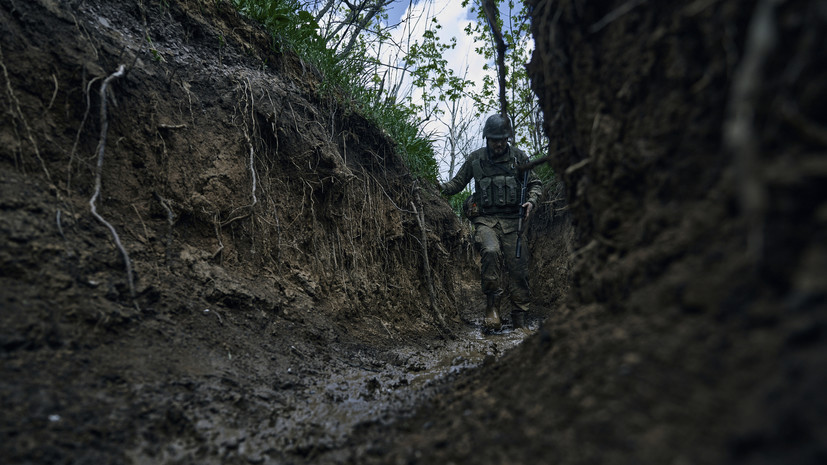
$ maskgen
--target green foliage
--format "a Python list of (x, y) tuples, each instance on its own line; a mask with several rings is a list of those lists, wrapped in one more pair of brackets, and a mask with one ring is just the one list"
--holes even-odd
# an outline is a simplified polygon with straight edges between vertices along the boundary
[(405, 64), (410, 67), (413, 80), (413, 85), (422, 91), (422, 104), (414, 105), (414, 109), (428, 118), (431, 114), (440, 115), (443, 111), (438, 105), (447, 101), (455, 101), (469, 94), (469, 90), (475, 86), (475, 82), (457, 76), (454, 70), (444, 58), (445, 52), (456, 47), (457, 41), (454, 36), (446, 43), (442, 42), (437, 33), (442, 27), (436, 18), (431, 18), (431, 28), (424, 32), (421, 42), (417, 41), (410, 48), (405, 58)]
[(280, 39), (296, 43), (313, 42), (318, 38), (317, 31), (319, 27), (312, 14), (301, 9), (301, 4), (294, 0), (232, 0), (235, 7), (242, 13), (260, 22), (267, 30)]
[[(508, 1), (505, 8), (501, 7), (503, 0), (492, 0), (498, 11), (505, 11), (505, 15), (500, 16), (499, 23), (507, 49), (505, 57), (505, 65), (507, 73), (506, 93), (508, 98), (509, 112), (514, 124), (516, 144), (531, 153), (543, 153), (547, 147), (542, 127), (542, 116), (537, 99), (530, 86), (530, 82), (525, 65), (530, 60), (531, 50), (531, 35), (528, 14), (524, 3), (518, 11), (516, 2)], [(478, 22), (469, 24), (465, 29), (466, 34), (472, 37), (479, 46), (475, 49), (492, 63), (495, 59), (496, 53), (488, 24), (481, 6), (481, 0), (463, 0), (463, 7), (472, 4), (472, 12), (477, 12)], [(480, 115), (499, 112), (498, 91), (498, 83), (489, 76), (485, 76), (481, 90), (473, 95)]]
[(398, 145), (398, 149), (414, 177), (437, 180), (437, 166), (431, 140), (421, 133), (416, 122), (416, 108), (382, 97), (375, 87), (382, 80), (377, 74), (365, 71), (376, 68), (376, 61), (367, 50), (367, 43), (360, 37), (354, 40), (347, 53), (340, 54), (325, 41), (319, 33), (320, 27), (313, 14), (303, 9), (301, 3), (295, 0), (231, 0), (238, 11), (262, 23), (274, 37), (274, 47), (286, 47), (317, 68), (322, 75), (322, 91), (344, 93), (367, 118), (386, 131)]
[(544, 185), (547, 185), (556, 179), (556, 175), (552, 167), (548, 164), (541, 164), (533, 169), (534, 174), (538, 176)]
[(470, 188), (466, 188), (466, 189), (459, 193), (450, 197), (449, 201), (452, 209), (458, 216), (462, 217), (463, 211), (463, 206), (467, 198), (473, 193)]

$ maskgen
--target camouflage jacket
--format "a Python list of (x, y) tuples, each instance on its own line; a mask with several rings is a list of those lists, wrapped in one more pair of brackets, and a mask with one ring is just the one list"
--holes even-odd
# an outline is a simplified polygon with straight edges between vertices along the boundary
[[(480, 148), (469, 155), (453, 179), (443, 185), (443, 194), (452, 195), (461, 192), (473, 178), (475, 182), (475, 196), (481, 211), (481, 216), (492, 216), (504, 218), (519, 218), (521, 186), (523, 173), (518, 170), (518, 166), (527, 162), (528, 158), (522, 150), (509, 146), (508, 154), (496, 160), (490, 159), (487, 147)], [(526, 195), (526, 200), (536, 207), (542, 191), (542, 182), (533, 172), (529, 171)]]

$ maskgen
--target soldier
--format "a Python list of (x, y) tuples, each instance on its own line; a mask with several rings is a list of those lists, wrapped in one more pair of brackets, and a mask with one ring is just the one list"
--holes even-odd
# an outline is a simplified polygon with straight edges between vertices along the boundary
[(521, 206), (524, 210), (526, 219), (537, 204), (542, 190), (542, 182), (530, 170), (527, 179), (525, 203), (520, 204), (523, 173), (517, 168), (528, 161), (526, 154), (521, 150), (509, 145), (508, 140), (511, 135), (511, 128), (509, 120), (499, 115), (492, 115), (486, 121), (483, 131), (486, 146), (471, 153), (453, 179), (439, 186), (442, 194), (451, 195), (461, 192), (473, 177), (475, 184), (475, 200), (479, 208), (479, 214), (471, 219), (475, 228), (474, 241), (481, 255), (481, 273), (482, 291), (487, 296), (484, 323), (486, 329), (499, 330), (503, 324), (497, 310), (503, 291), (500, 282), (500, 264), (504, 262), (510, 300), (512, 325), (516, 329), (525, 327), (525, 315), (529, 307), (530, 298), (528, 284), (527, 254), (523, 251), (518, 259), (516, 252), (519, 232)]

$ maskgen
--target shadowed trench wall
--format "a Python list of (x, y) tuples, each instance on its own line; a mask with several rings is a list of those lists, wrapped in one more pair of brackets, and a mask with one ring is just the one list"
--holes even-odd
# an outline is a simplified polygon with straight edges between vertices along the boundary
[(536, 48), (528, 69), (543, 109), (554, 169), (563, 183), (572, 225), (570, 290), (536, 336), (499, 362), (468, 377), (430, 409), (401, 427), (393, 453), (401, 463), (549, 463), (562, 464), (821, 463), (827, 455), (824, 395), (818, 394), (827, 381), (826, 341), (827, 271), (825, 120), (827, 69), (823, 46), (827, 16), (823, 3), (800, 1), (534, 1), (529, 1)]
[[(478, 368), (437, 389), (439, 395), (398, 416), (387, 414), (332, 434), (322, 424), (294, 419), (310, 395), (337, 409), (349, 393), (365, 405), (397, 394), (451, 336), (447, 329), (468, 328), (477, 293), (467, 231), (431, 186), (415, 186), (387, 138), (337, 96), (320, 94), (317, 73), (291, 54), (274, 51), (269, 37), (236, 15), (229, 3), (191, 0), (129, 3), (100, 0), (0, 0), (3, 123), (0, 129), (0, 229), (2, 448), (13, 461), (63, 463), (177, 462), (490, 463), (620, 464), (777, 463), (817, 464), (825, 461), (825, 307), (827, 256), (825, 179), (825, 12), (820, 1), (532, 1), (536, 53), (528, 67), (542, 105), (565, 207), (548, 198), (530, 227), (535, 302), (556, 307), (537, 334), (511, 353), (487, 357)], [(89, 215), (100, 132), (101, 83), (124, 62), (128, 71), (110, 86), (109, 132), (98, 211), (116, 227), (135, 267), (137, 299), (130, 299), (124, 267), (107, 229)], [(438, 301), (449, 323), (437, 325), (423, 272), (424, 235)], [(427, 213), (423, 229), (413, 209)]]

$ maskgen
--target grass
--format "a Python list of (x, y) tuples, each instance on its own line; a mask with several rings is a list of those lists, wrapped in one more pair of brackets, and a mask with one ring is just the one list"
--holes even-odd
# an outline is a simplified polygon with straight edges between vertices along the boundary
[(367, 119), (386, 131), (397, 144), (399, 153), (414, 177), (433, 181), (437, 179), (438, 168), (431, 140), (423, 135), (416, 124), (414, 111), (405, 104), (384, 99), (369, 85), (372, 77), (365, 75), (365, 69), (371, 69), (371, 56), (356, 50), (343, 59), (337, 56), (335, 50), (328, 49), (318, 32), (318, 26), (312, 14), (301, 9), (300, 3), (294, 0), (231, 0), (238, 11), (262, 24), (274, 38), (274, 47), (281, 47), (291, 50), (320, 71), (323, 77), (322, 90), (335, 94), (339, 92), (347, 96)]

